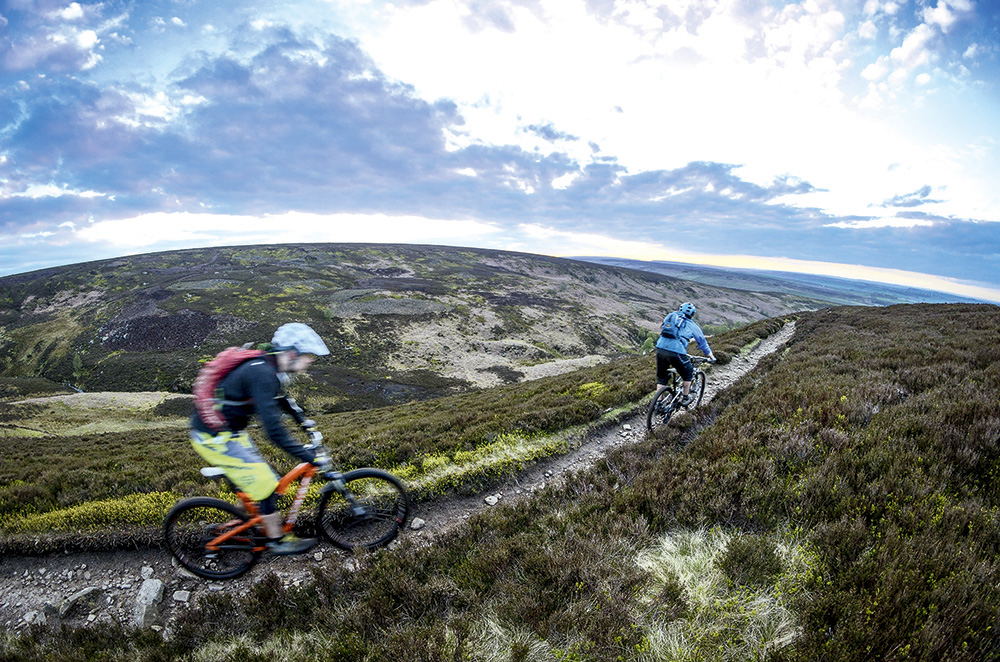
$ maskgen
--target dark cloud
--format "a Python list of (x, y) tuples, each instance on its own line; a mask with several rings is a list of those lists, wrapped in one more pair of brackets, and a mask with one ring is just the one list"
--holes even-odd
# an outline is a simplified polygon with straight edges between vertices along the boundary
[(525, 129), (527, 132), (532, 133), (552, 142), (561, 140), (568, 141), (578, 141), (579, 137), (557, 130), (551, 122), (544, 124), (536, 124), (528, 125)]
[(914, 207), (929, 203), (936, 203), (942, 201), (929, 198), (933, 188), (929, 185), (925, 185), (916, 191), (907, 194), (897, 195), (883, 202), (881, 206), (892, 207)]

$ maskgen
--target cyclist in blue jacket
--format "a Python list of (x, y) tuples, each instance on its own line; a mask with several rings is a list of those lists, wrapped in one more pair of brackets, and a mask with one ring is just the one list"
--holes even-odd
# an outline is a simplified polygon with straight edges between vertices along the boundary
[(699, 349), (713, 362), (717, 361), (701, 328), (693, 319), (696, 313), (696, 307), (689, 302), (685, 302), (675, 311), (666, 316), (661, 327), (661, 333), (656, 343), (657, 385), (657, 396), (669, 383), (668, 369), (673, 366), (682, 377), (682, 405), (686, 406), (692, 402), (693, 398), (690, 393), (691, 381), (694, 375), (694, 367), (687, 354), (687, 348), (691, 340), (695, 340)]

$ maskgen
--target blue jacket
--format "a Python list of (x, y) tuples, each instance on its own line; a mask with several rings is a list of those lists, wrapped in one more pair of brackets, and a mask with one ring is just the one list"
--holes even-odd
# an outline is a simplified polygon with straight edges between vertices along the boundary
[[(661, 330), (661, 334), (656, 343), (657, 348), (681, 354), (686, 354), (688, 346), (692, 338), (696, 341), (698, 348), (707, 356), (712, 353), (709, 345), (702, 330), (696, 322), (675, 311), (665, 317)], [(676, 325), (679, 338), (667, 338), (662, 335), (663, 330)]]

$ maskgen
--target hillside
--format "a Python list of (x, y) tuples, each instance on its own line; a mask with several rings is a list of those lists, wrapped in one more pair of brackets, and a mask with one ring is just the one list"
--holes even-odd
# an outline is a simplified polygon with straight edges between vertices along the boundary
[(275, 327), (290, 320), (310, 322), (327, 340), (333, 356), (317, 364), (303, 390), (321, 411), (344, 411), (427, 398), (557, 374), (637, 351), (650, 334), (655, 334), (664, 314), (686, 299), (699, 305), (699, 320), (710, 333), (794, 311), (816, 309), (823, 304), (809, 298), (784, 294), (761, 294), (712, 286), (640, 271), (511, 252), (420, 246), (310, 244), (202, 249), (151, 254), (67, 266), (0, 278), (0, 396), (18, 397), (72, 387), (88, 391), (153, 391), (188, 392), (199, 362), (228, 345), (267, 341)]
[[(85, 628), (16, 624), (22, 631), (0, 638), (0, 656), (10, 660), (995, 660), (1000, 638), (1000, 307), (990, 305), (903, 305), (884, 308), (842, 307), (766, 320), (712, 338), (727, 361), (709, 372), (709, 383), (727, 387), (653, 436), (633, 431), (652, 385), (650, 356), (632, 356), (574, 372), (379, 410), (326, 414), (320, 417), (341, 462), (368, 461), (404, 475), (417, 497), (419, 513), (498, 490), (516, 495), (428, 536), (406, 534), (395, 548), (349, 558), (331, 553), (288, 562), (310, 565), (292, 582), (277, 563), (260, 566), (244, 592), (228, 593), (202, 584), (163, 598), (174, 619), (160, 634), (132, 630), (98, 605), (88, 612), (107, 621)], [(46, 578), (45, 559), (64, 559), (71, 539), (87, 549), (157, 546), (155, 527), (163, 509), (188, 488), (204, 494), (208, 486), (185, 483), (194, 471), (183, 433), (138, 445), (133, 434), (51, 433), (35, 439), (4, 438), (0, 458), (2, 521), (7, 555), (16, 543), (23, 550), (60, 550), (41, 559), (37, 569), (0, 560), (0, 569), (13, 581), (53, 587), (63, 578)], [(601, 440), (609, 445), (557, 481), (530, 472)], [(723, 375), (752, 355), (753, 349), (779, 336), (784, 344), (728, 386)], [(135, 591), (141, 576), (123, 578), (110, 592)], [(39, 403), (11, 406), (27, 420)], [(74, 564), (67, 573), (91, 570)]]

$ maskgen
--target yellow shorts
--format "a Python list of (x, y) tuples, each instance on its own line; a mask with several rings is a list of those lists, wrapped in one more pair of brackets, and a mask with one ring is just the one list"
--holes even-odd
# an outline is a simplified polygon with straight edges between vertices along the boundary
[(263, 458), (247, 431), (235, 432), (225, 431), (215, 435), (194, 430), (190, 430), (190, 437), (192, 445), (197, 453), (208, 463), (224, 470), (228, 479), (240, 490), (244, 492), (255, 501), (262, 501), (273, 493), (278, 484), (279, 477)]

